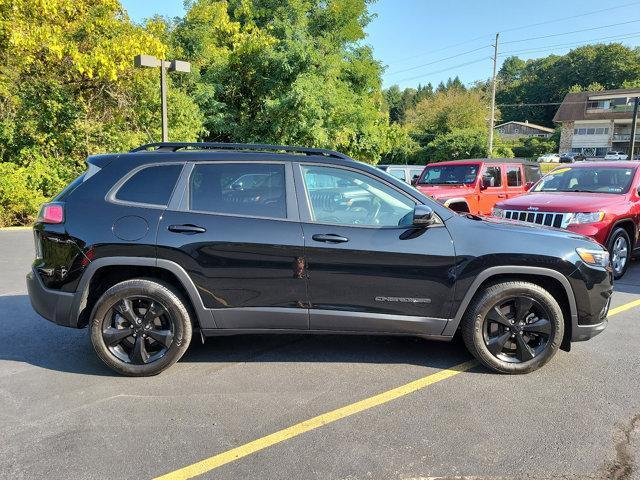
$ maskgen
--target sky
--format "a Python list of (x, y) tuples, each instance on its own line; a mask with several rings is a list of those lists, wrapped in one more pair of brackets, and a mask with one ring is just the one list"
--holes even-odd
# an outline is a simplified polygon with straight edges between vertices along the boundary
[[(619, 42), (632, 47), (640, 46), (640, 1), (620, 0), (545, 0), (523, 1), (488, 0), (379, 0), (370, 7), (376, 18), (367, 26), (367, 38), (363, 41), (373, 48), (374, 56), (386, 66), (383, 78), (384, 88), (397, 83), (402, 88), (429, 83), (435, 85), (457, 75), (466, 84), (488, 79), (492, 73), (493, 45), (496, 33), (500, 33), (498, 63), (513, 52), (523, 59), (543, 57), (552, 54), (563, 54), (580, 45), (598, 42)], [(184, 15), (182, 0), (120, 0), (133, 20), (139, 22), (155, 14), (172, 17)]]

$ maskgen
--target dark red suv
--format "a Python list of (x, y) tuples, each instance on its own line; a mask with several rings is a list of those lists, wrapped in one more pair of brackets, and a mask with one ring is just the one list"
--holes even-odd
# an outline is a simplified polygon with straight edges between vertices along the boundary
[(495, 216), (567, 229), (593, 238), (608, 248), (611, 254), (611, 260), (615, 278), (619, 278), (624, 275), (633, 251), (638, 242), (640, 207), (640, 161), (613, 161), (611, 162), (593, 162), (569, 165), (556, 168), (532, 187), (528, 194), (497, 203), (492, 213)]

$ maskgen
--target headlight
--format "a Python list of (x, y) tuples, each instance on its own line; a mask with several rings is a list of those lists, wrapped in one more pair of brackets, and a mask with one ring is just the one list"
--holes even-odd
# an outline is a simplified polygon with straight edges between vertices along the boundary
[(594, 250), (582, 248), (577, 248), (576, 251), (582, 260), (589, 265), (593, 266), (606, 267), (609, 265), (609, 255), (608, 251), (604, 250)]
[(493, 207), (492, 210), (492, 216), (497, 217), (503, 217), (503, 209), (495, 207)]
[(604, 217), (604, 212), (594, 212), (592, 213), (576, 213), (572, 214), (569, 220), (569, 225), (574, 224), (584, 224), (593, 223), (601, 221)]

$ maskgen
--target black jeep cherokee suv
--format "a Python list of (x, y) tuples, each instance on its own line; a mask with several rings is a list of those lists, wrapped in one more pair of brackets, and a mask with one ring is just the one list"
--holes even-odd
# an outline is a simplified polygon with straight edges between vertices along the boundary
[(469, 351), (487, 367), (505, 373), (527, 373), (545, 364), (560, 347), (568, 351), (571, 342), (589, 339), (604, 329), (613, 282), (607, 250), (586, 237), (536, 225), (457, 214), (389, 175), (334, 151), (268, 145), (163, 143), (143, 146), (129, 153), (88, 157), (88, 170), (42, 209), (34, 228), (37, 255), (27, 279), (32, 306), (42, 316), (58, 324), (78, 328), (89, 326), (91, 340), (99, 357), (110, 367), (125, 375), (156, 375), (183, 356), (194, 334), (202, 336), (254, 333), (324, 333), (402, 334), (449, 341), (459, 330)]

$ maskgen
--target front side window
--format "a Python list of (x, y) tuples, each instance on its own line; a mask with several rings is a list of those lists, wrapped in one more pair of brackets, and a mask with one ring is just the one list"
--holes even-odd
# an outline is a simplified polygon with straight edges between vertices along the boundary
[(286, 218), (286, 203), (285, 170), (283, 164), (266, 164), (265, 163), (223, 163), (199, 164), (194, 166), (189, 183), (189, 209), (195, 211), (233, 215), (279, 218)]
[(500, 167), (494, 166), (487, 166), (483, 173), (483, 184), (489, 188), (497, 187), (501, 187), (501, 171)]
[(507, 186), (512, 187), (517, 187), (522, 185), (521, 169), (517, 166), (510, 166), (506, 168), (507, 182)]
[(169, 201), (183, 165), (173, 164), (171, 165), (157, 165), (144, 168), (136, 173), (123, 184), (115, 195), (116, 199), (121, 201), (161, 206), (166, 206)]
[(604, 193), (619, 194), (626, 193), (629, 189), (636, 170), (629, 168), (601, 167), (579, 168), (564, 167), (554, 170), (541, 180), (534, 188), (534, 192), (581, 192)]
[(475, 182), (477, 178), (479, 166), (477, 164), (455, 165), (445, 165), (439, 166), (435, 164), (426, 167), (422, 176), (418, 182), (419, 185), (467, 184), (471, 184)]
[(311, 218), (312, 222), (346, 225), (353, 225), (385, 227), (410, 225), (412, 221), (412, 214), (416, 202), (384, 183), (367, 175), (345, 169), (321, 166), (302, 166), (302, 173), (310, 209)]

